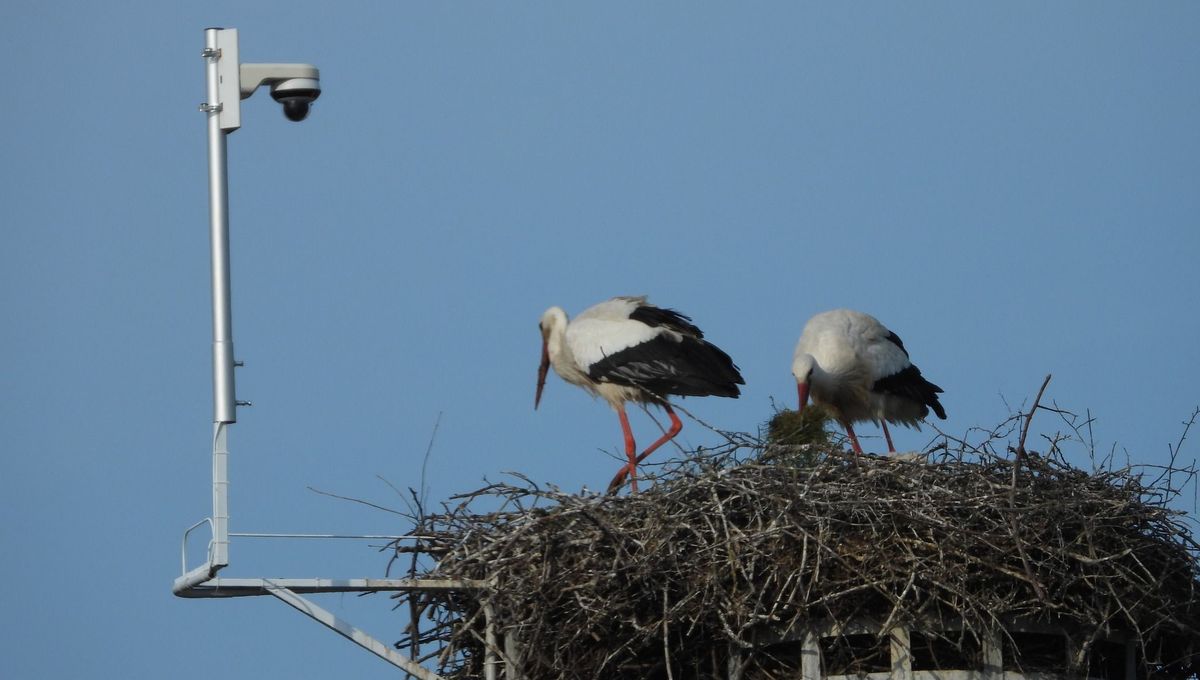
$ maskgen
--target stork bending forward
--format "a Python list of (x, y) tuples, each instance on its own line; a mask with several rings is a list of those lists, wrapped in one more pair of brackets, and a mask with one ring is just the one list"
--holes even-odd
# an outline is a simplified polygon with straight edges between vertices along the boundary
[(901, 339), (870, 315), (850, 310), (840, 309), (817, 314), (807, 322), (796, 348), (792, 368), (798, 387), (799, 409), (803, 410), (809, 398), (829, 409), (844, 427), (855, 451), (863, 453), (853, 429), (853, 423), (870, 420), (881, 424), (890, 452), (896, 452), (886, 424), (890, 422), (919, 428), (918, 423), (932, 409), (941, 420), (947, 417), (937, 395), (944, 390), (922, 377), (920, 370), (912, 363)]
[[(628, 474), (633, 492), (637, 492), (636, 465), (680, 432), (682, 423), (668, 401), (668, 395), (737, 397), (744, 380), (727, 353), (704, 339), (703, 333), (682, 313), (649, 305), (644, 297), (617, 297), (590, 307), (570, 322), (563, 308), (551, 307), (542, 315), (540, 323), (543, 345), (535, 399), (535, 410), (540, 402), (548, 370), (551, 365), (562, 379), (604, 399), (617, 413), (621, 424), (628, 463), (619, 470), (609, 486), (609, 493), (616, 492)], [(628, 401), (657, 404), (670, 416), (671, 424), (666, 433), (639, 454), (624, 406)]]

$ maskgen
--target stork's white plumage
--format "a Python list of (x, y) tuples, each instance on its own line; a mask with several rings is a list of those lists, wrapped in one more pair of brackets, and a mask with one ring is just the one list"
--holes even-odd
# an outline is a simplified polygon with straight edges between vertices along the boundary
[[(737, 397), (744, 380), (728, 355), (704, 339), (702, 331), (691, 323), (690, 318), (675, 311), (649, 305), (644, 297), (617, 297), (591, 307), (569, 321), (565, 310), (553, 306), (543, 314), (539, 326), (544, 339), (535, 400), (535, 409), (540, 402), (548, 370), (551, 365), (562, 379), (606, 400), (618, 414), (622, 428), (628, 464), (622, 467), (608, 488), (611, 493), (621, 486), (626, 474), (630, 476), (632, 490), (636, 492), (636, 464), (677, 434), (683, 426), (667, 399), (668, 395)], [(671, 426), (664, 435), (638, 455), (624, 406), (627, 401), (658, 404), (671, 418)]]
[(853, 423), (870, 420), (881, 424), (891, 453), (895, 451), (887, 426), (889, 422), (919, 428), (918, 423), (932, 409), (939, 418), (945, 419), (946, 415), (937, 395), (944, 390), (925, 379), (918, 368), (912, 364), (900, 338), (872, 316), (851, 310), (840, 309), (820, 313), (810, 319), (805, 326), (795, 351), (792, 370), (798, 385), (799, 407), (802, 411), (809, 398), (829, 409), (842, 424), (856, 452), (863, 452), (853, 430)]

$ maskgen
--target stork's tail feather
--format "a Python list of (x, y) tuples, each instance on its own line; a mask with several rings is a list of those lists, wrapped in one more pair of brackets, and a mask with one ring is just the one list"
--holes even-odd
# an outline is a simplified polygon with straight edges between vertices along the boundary
[(935, 385), (929, 383), (934, 389), (930, 395), (930, 399), (926, 404), (932, 409), (939, 419), (945, 420), (947, 417), (946, 413), (937, 396), (942, 390)]
[(946, 419), (946, 413), (937, 395), (943, 392), (942, 388), (926, 380), (915, 365), (911, 364), (902, 370), (876, 381), (872, 389), (878, 392), (891, 395), (921, 405), (922, 417), (927, 414), (927, 407), (933, 410), (939, 419)]

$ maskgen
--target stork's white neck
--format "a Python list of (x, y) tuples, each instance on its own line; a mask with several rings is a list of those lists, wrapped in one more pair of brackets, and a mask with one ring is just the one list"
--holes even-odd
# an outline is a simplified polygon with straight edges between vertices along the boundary
[(541, 326), (546, 337), (547, 349), (551, 364), (557, 374), (564, 380), (573, 384), (591, 388), (591, 382), (579, 368), (571, 350), (566, 340), (566, 334), (569, 321), (566, 313), (561, 307), (551, 307), (542, 315)]

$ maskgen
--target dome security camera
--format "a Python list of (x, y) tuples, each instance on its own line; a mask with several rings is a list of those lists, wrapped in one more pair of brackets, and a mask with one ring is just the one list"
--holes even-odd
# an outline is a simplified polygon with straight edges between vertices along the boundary
[(260, 86), (269, 86), (274, 99), (283, 105), (285, 117), (293, 121), (301, 121), (307, 118), (312, 103), (321, 93), (319, 70), (313, 64), (297, 63), (240, 63), (237, 28), (208, 28), (206, 32), (206, 46), (201, 54), (207, 61), (209, 97), (199, 108), (212, 115), (221, 131), (231, 132), (241, 127), (241, 100), (248, 99)]
[(264, 85), (269, 85), (272, 97), (283, 106), (285, 116), (292, 121), (298, 122), (307, 118), (311, 104), (321, 93), (319, 70), (314, 66), (307, 64), (250, 63), (240, 65), (239, 90), (241, 100), (250, 97), (257, 88)]
[(275, 82), (271, 85), (271, 96), (283, 106), (285, 116), (291, 121), (298, 122), (306, 118), (310, 110), (311, 103), (317, 99), (321, 92), (319, 80), (315, 78), (292, 78)]

